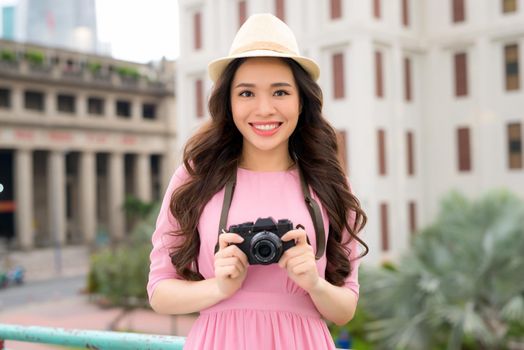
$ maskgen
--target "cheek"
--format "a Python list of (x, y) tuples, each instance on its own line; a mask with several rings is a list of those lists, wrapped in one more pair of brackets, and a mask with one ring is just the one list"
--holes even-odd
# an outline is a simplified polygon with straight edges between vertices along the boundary
[(239, 130), (242, 134), (242, 130), (245, 129), (245, 111), (239, 108), (232, 107), (232, 118), (235, 125), (238, 131)]

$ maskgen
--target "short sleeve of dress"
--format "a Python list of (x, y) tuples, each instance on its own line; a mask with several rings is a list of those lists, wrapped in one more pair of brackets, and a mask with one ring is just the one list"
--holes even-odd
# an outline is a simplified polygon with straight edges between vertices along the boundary
[[(345, 287), (353, 291), (358, 299), (359, 293), (358, 271), (361, 259), (357, 257), (359, 257), (358, 240), (352, 239), (347, 245), (350, 251), (349, 259), (350, 259), (351, 272), (345, 280)], [(345, 237), (350, 234), (345, 231)]]
[[(351, 269), (350, 274), (346, 277), (345, 282), (345, 287), (353, 291), (358, 299), (359, 295), (358, 268), (359, 269), (361, 258), (359, 258), (360, 254), (358, 241), (350, 236), (347, 230), (344, 230), (342, 242), (346, 242), (346, 248), (350, 253), (349, 257)], [(348, 216), (348, 221), (349, 227), (353, 227), (355, 220), (355, 212), (351, 211)], [(348, 180), (349, 187), (351, 192), (353, 193), (351, 186)]]
[(148, 295), (150, 300), (157, 285), (161, 280), (168, 279), (178, 278), (176, 270), (172, 264), (168, 249), (175, 244), (177, 238), (170, 234), (179, 228), (178, 224), (176, 220), (170, 212), (170, 204), (171, 196), (175, 189), (185, 182), (189, 176), (184, 167), (180, 166), (173, 175), (166, 190), (157, 219), (155, 229), (152, 238), (152, 250), (150, 254), (150, 268), (147, 289)]

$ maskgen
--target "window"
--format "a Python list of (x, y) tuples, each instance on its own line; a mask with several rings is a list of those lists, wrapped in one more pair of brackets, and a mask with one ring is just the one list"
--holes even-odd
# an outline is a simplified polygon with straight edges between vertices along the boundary
[(342, 1), (340, 0), (330, 0), (330, 18), (333, 19), (337, 19), (341, 18), (342, 14)]
[(94, 97), (89, 97), (87, 101), (87, 106), (88, 114), (93, 115), (103, 115), (104, 113), (104, 100), (100, 98)]
[(382, 98), (384, 97), (383, 84), (383, 70), (382, 57), (382, 53), (379, 51), (375, 51), (375, 92), (377, 97)]
[(455, 94), (457, 97), (466, 96), (468, 95), (467, 58), (466, 53), (457, 53), (454, 57), (454, 63), (455, 85)]
[(346, 162), (347, 157), (347, 153), (346, 144), (347, 144), (346, 137), (346, 131), (344, 130), (338, 130), (336, 133), (337, 137), (338, 155), (337, 153), (338, 159), (343, 169), (347, 175), (348, 172), (347, 161)]
[(512, 123), (507, 125), (508, 145), (508, 167), (511, 169), (523, 169), (522, 141), (522, 128), (521, 123)]
[(121, 100), (117, 100), (116, 103), (116, 112), (117, 116), (122, 117), (128, 118), (131, 117), (131, 104), (129, 101)]
[(381, 18), (381, 0), (373, 0), (373, 14), (374, 18), (379, 19)]
[(246, 1), (244, 0), (238, 2), (238, 19), (239, 27), (244, 23), (247, 17), (247, 8)]
[(200, 118), (204, 116), (204, 105), (203, 86), (203, 82), (200, 78), (195, 81), (195, 99), (196, 107), (195, 105), (196, 115), (199, 119)]
[(147, 119), (152, 120), (156, 119), (156, 105), (151, 103), (144, 103), (142, 106), (142, 115), (143, 119)]
[(518, 44), (512, 44), (504, 46), (505, 74), (505, 83), (507, 91), (519, 90), (520, 86), (519, 77), (519, 61)]
[(57, 110), (60, 112), (71, 113), (75, 113), (75, 96), (72, 95), (60, 94), (58, 95), (57, 96)]
[(410, 58), (406, 57), (404, 59), (404, 95), (405, 101), (411, 101), (412, 99), (411, 76), (412, 76), (411, 71), (411, 62)]
[(410, 201), (408, 204), (408, 210), (409, 226), (409, 230), (411, 234), (412, 234), (416, 233), (417, 229), (417, 219), (416, 221), (417, 216), (416, 214), (417, 210), (415, 201)]
[(26, 109), (36, 111), (44, 111), (44, 94), (40, 92), (34, 91), (25, 91), (24, 96), (24, 105)]
[(407, 173), (410, 177), (411, 176), (415, 174), (414, 155), (414, 136), (413, 132), (409, 131), (406, 134), (406, 149), (407, 155), (406, 153), (407, 165)]
[(502, 12), (505, 13), (509, 13), (516, 12), (517, 10), (517, 1), (515, 0), (502, 0)]
[(465, 19), (465, 15), (464, 0), (452, 0), (452, 19), (454, 23), (463, 22)]
[(380, 204), (381, 234), (381, 247), (384, 252), (389, 250), (389, 235), (388, 214), (388, 206), (385, 202)]
[(344, 98), (345, 94), (344, 77), (344, 55), (341, 53), (337, 53), (332, 56), (333, 78), (333, 83), (334, 99), (340, 99)]
[(5, 88), (0, 88), (0, 108), (10, 108), (11, 106), (11, 92), (9, 89)]
[(459, 128), (457, 131), (458, 153), (458, 168), (460, 172), (470, 171), (472, 167), (471, 162), (471, 155), (470, 136), (470, 132), (469, 128)]
[(275, 0), (275, 12), (277, 17), (283, 21), (285, 21), (285, 0)]
[(379, 175), (386, 175), (387, 171), (386, 166), (386, 154), (385, 135), (385, 131), (381, 129), (377, 131), (377, 136), (378, 158), (378, 163)]
[(193, 16), (193, 27), (194, 41), (193, 46), (195, 50), (198, 50), (202, 48), (202, 41), (201, 14), (200, 12), (196, 12)]
[(409, 12), (409, 0), (402, 0), (402, 4), (401, 2), (402, 8), (402, 22), (403, 26), (408, 27), (410, 23)]

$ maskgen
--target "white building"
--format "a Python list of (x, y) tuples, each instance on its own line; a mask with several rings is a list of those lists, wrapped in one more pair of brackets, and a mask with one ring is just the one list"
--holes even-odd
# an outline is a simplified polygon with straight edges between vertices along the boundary
[(369, 218), (364, 239), (370, 246), (370, 261), (394, 258), (408, 247), (411, 234), (432, 221), (438, 212), (440, 198), (451, 190), (456, 189), (473, 196), (493, 188), (506, 187), (524, 198), (524, 177), (522, 143), (524, 115), (524, 98), (522, 74), (524, 39), (524, 0), (267, 0), (180, 0), (180, 57), (177, 64), (178, 117), (178, 148), (207, 116), (206, 103), (211, 86), (206, 70), (209, 60), (226, 54), (237, 29), (250, 14), (264, 12), (275, 13), (295, 31), (303, 54), (314, 58), (321, 66), (320, 85), (324, 92), (324, 114), (340, 132), (341, 149), (352, 184)]
[(175, 161), (172, 157), (176, 130), (174, 120), (175, 99), (174, 90), (174, 63), (162, 61), (158, 67), (119, 60), (108, 57), (10, 41), (0, 40), (0, 183), (4, 189), (0, 193), (0, 244), (5, 238), (12, 243), (9, 247), (27, 249), (54, 245), (93, 244), (104, 238), (118, 241), (127, 238), (133, 223), (130, 218), (126, 218), (122, 209), (127, 196), (133, 196), (147, 202), (160, 199), (172, 173)]

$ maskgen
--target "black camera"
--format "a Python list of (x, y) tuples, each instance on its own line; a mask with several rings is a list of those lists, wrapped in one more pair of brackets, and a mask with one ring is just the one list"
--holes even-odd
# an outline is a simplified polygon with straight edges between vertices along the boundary
[(288, 249), (296, 245), (294, 240), (284, 242), (280, 239), (285, 233), (293, 229), (293, 225), (291, 221), (286, 219), (280, 219), (276, 224), (272, 217), (266, 218), (258, 218), (255, 223), (251, 222), (247, 222), (237, 225), (232, 225), (228, 228), (230, 233), (236, 233), (243, 237), (244, 241), (240, 244), (236, 244), (246, 255), (250, 264), (255, 265), (259, 264), (266, 265), (278, 262), (283, 253)]

